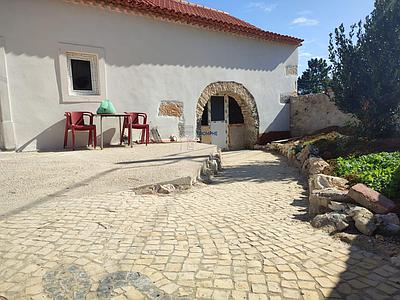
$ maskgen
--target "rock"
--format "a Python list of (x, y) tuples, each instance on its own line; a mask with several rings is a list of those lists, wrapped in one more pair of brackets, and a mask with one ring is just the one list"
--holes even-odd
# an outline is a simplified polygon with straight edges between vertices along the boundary
[(373, 212), (381, 214), (385, 214), (395, 209), (396, 206), (394, 202), (381, 194), (375, 191), (363, 184), (357, 184), (350, 188), (349, 195), (354, 201), (367, 208)]
[(329, 232), (331, 233), (339, 231), (343, 231), (345, 229), (349, 226), (349, 223), (347, 215), (334, 212), (329, 212), (331, 213), (326, 213), (322, 215), (318, 215), (311, 221), (311, 225), (316, 228), (323, 228)]
[(390, 258), (392, 264), (398, 267), (400, 267), (400, 256), (393, 256), (395, 257), (391, 257), (391, 260)]
[(337, 212), (344, 213), (349, 209), (349, 206), (345, 203), (331, 201), (328, 205), (328, 208), (333, 211)]
[(400, 225), (393, 224), (389, 224), (379, 228), (379, 232), (384, 235), (389, 236), (400, 235)]
[(333, 201), (345, 203), (350, 203), (352, 202), (350, 197), (348, 197), (348, 192), (344, 190), (340, 190), (335, 188), (325, 188), (323, 189), (314, 191), (313, 194), (318, 196), (319, 197), (327, 199), (330, 201)]
[(400, 233), (400, 221), (398, 216), (394, 213), (390, 213), (385, 215), (377, 214), (375, 216), (375, 222), (379, 228), (379, 232), (384, 235), (399, 235)]
[(312, 155), (317, 156), (319, 153), (319, 151), (317, 147), (309, 144), (304, 147), (300, 153), (299, 152), (296, 158), (300, 161), (301, 165), (303, 165), (306, 160), (309, 159), (310, 155)]
[(221, 153), (219, 153), (221, 152), (217, 153), (213, 156), (215, 157), (213, 157), (217, 164), (218, 168), (218, 172), (222, 171), (222, 162)]
[(219, 169), (219, 165), (217, 161), (213, 158), (211, 159), (207, 162), (208, 167), (213, 175), (216, 175), (218, 173)]
[(350, 203), (351, 199), (347, 195), (347, 191), (340, 190), (333, 188), (326, 188), (319, 190), (315, 190), (310, 194), (309, 199), (309, 212), (310, 216), (314, 216), (318, 214), (324, 213), (331, 210), (329, 206), (333, 200), (333, 202)]
[(319, 196), (318, 193), (314, 192), (310, 194), (309, 199), (309, 203), (308, 212), (311, 217), (313, 217), (319, 214), (325, 213), (329, 211), (328, 206), (330, 204), (330, 200)]
[(377, 214), (375, 215), (376, 223), (378, 226), (381, 225), (387, 225), (391, 224), (400, 225), (400, 221), (398, 216), (394, 213), (391, 213), (383, 215), (381, 214)]
[(326, 188), (335, 188), (341, 190), (346, 190), (347, 192), (349, 182), (346, 179), (323, 174), (317, 174), (315, 175), (311, 175), (309, 179), (309, 189), (310, 193), (315, 190), (318, 190)]
[(157, 192), (161, 194), (169, 194), (175, 192), (176, 189), (174, 185), (172, 184), (167, 184), (163, 185), (159, 185), (157, 188)]
[(302, 169), (302, 173), (312, 175), (319, 174), (327, 174), (327, 175), (331, 173), (331, 167), (326, 161), (321, 158), (312, 156), (310, 156), (310, 158), (304, 162)]
[(377, 228), (375, 221), (374, 215), (368, 209), (361, 207), (356, 206), (351, 208), (347, 211), (347, 212), (349, 216), (351, 216), (355, 223), (355, 227), (362, 233), (369, 236), (373, 234)]

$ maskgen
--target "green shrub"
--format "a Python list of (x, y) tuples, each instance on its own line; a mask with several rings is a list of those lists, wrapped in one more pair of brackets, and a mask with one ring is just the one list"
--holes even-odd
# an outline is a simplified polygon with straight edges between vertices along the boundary
[(400, 198), (400, 152), (382, 152), (374, 154), (364, 155), (358, 157), (352, 156), (344, 158), (340, 157), (335, 160), (336, 165), (335, 170), (336, 175), (342, 177), (346, 178), (353, 183), (363, 183), (367, 185), (371, 188), (381, 193), (390, 198), (396, 199)]

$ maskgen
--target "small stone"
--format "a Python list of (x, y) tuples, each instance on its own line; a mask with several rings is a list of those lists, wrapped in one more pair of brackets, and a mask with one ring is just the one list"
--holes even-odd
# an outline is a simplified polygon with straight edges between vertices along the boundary
[(365, 207), (375, 213), (384, 214), (388, 213), (397, 207), (394, 202), (378, 192), (370, 188), (363, 184), (357, 184), (350, 188), (349, 195), (354, 201)]
[(157, 192), (161, 194), (169, 194), (175, 192), (176, 189), (174, 185), (170, 184), (167, 184), (163, 185), (159, 185), (157, 188)]

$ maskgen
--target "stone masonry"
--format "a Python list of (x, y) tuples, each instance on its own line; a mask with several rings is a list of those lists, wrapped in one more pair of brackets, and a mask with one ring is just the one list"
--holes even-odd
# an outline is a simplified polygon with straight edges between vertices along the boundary
[(198, 127), (196, 131), (201, 132), (200, 126), (202, 114), (205, 106), (212, 96), (228, 94), (236, 100), (240, 107), (244, 118), (244, 122), (246, 129), (246, 135), (248, 138), (248, 147), (252, 148), (257, 141), (259, 132), (259, 117), (255, 99), (247, 89), (241, 84), (232, 81), (230, 82), (216, 82), (209, 85), (205, 88), (198, 100), (196, 110), (196, 115)]
[(335, 299), (400, 299), (400, 270), (390, 265), (386, 259), (334, 239), (322, 230), (313, 229), (308, 223), (306, 194), (297, 170), (289, 167), (280, 157), (259, 151), (228, 152), (223, 156), (225, 171), (210, 185), (199, 185), (188, 191), (167, 195), (136, 195), (130, 191), (64, 199), (56, 198), (0, 220), (0, 295), (9, 299), (94, 299)]
[(161, 116), (167, 116), (181, 118), (183, 115), (183, 102), (175, 101), (162, 101), (160, 104), (159, 108), (159, 112), (158, 115)]

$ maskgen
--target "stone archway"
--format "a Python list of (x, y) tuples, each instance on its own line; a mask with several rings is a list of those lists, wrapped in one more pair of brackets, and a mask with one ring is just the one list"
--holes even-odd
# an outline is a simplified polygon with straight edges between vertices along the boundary
[(197, 131), (199, 137), (201, 134), (201, 120), (205, 105), (206, 105), (212, 96), (229, 95), (235, 98), (241, 109), (243, 114), (246, 131), (246, 136), (248, 137), (247, 144), (247, 148), (252, 148), (257, 141), (259, 132), (259, 116), (255, 100), (252, 94), (242, 84), (231, 81), (227, 82), (221, 81), (209, 84), (203, 91), (198, 100), (196, 109)]

